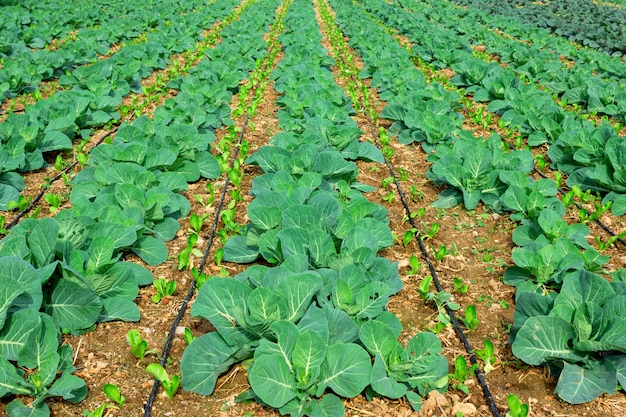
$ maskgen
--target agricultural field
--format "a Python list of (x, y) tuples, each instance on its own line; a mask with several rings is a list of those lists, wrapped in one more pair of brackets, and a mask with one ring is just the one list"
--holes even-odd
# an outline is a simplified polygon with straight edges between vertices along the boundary
[(465, 416), (626, 416), (626, 111), (626, 3), (583, 0), (532, 2), (528, 0), (160, 0), (114, 1), (0, 0), (0, 414), (11, 417), (86, 416)]

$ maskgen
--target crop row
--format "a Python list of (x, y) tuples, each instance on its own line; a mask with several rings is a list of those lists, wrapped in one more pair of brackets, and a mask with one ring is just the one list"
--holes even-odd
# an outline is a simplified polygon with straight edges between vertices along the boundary
[[(620, 334), (624, 319), (623, 295), (623, 270), (615, 271), (611, 284), (599, 274), (609, 257), (601, 255), (587, 243), (588, 228), (581, 224), (568, 225), (563, 218), (566, 206), (556, 197), (558, 185), (554, 180), (542, 179), (535, 181), (528, 175), (533, 168), (533, 157), (528, 150), (507, 151), (497, 133), (484, 142), (459, 129), (458, 95), (446, 91), (434, 83), (426, 85), (422, 75), (415, 71), (405, 51), (381, 28), (372, 29), (374, 23), (362, 7), (331, 2), (337, 11), (338, 23), (361, 53), (366, 66), (363, 76), (372, 76), (372, 84), (379, 87), (380, 97), (391, 100), (380, 116), (397, 120), (390, 130), (398, 132), (401, 142), (421, 141), (433, 164), (426, 175), (436, 184), (445, 184), (448, 188), (442, 192), (436, 205), (440, 207), (453, 207), (462, 202), (470, 210), (481, 202), (493, 210), (512, 213), (511, 218), (521, 223), (512, 236), (517, 247), (513, 252), (514, 266), (507, 269), (503, 281), (517, 287), (515, 322), (511, 332), (513, 353), (528, 363), (535, 365), (547, 363), (558, 377), (557, 394), (571, 403), (587, 402), (604, 392), (613, 392), (623, 381), (623, 353), (626, 345), (615, 335)], [(387, 13), (397, 15), (404, 13), (400, 9), (388, 8)], [(377, 1), (377, 17), (386, 20), (390, 16), (382, 15)], [(453, 127), (444, 129), (435, 124), (445, 122)], [(381, 60), (382, 51), (388, 51), (389, 59)], [(609, 375), (598, 385), (599, 375)]]
[(624, 40), (623, 22), (626, 18), (626, 11), (620, 8), (609, 7), (586, 0), (567, 1), (563, 0), (551, 0), (548, 4), (532, 2), (528, 0), (520, 0), (505, 3), (492, 1), (470, 1), (458, 0), (457, 3), (466, 6), (481, 9), (491, 14), (511, 16), (517, 19), (535, 26), (542, 27), (557, 35), (564, 37), (571, 41), (594, 48), (615, 56), (622, 56), (626, 50), (626, 44)]
[[(459, 73), (451, 82), (465, 88), (467, 92), (472, 93), (476, 101), (489, 101), (487, 111), (501, 115), (502, 124), (523, 133), (532, 147), (547, 143), (551, 145), (548, 153), (553, 167), (568, 175), (567, 184), (604, 194), (603, 205), (611, 201), (613, 213), (619, 215), (626, 213), (626, 184), (623, 180), (624, 165), (622, 159), (626, 149), (624, 142), (611, 125), (605, 122), (597, 126), (575, 113), (564, 110), (555, 103), (550, 94), (535, 85), (522, 83), (512, 70), (495, 65), (490, 65), (468, 53), (463, 53), (464, 43), (460, 40), (455, 41), (450, 34), (444, 62)], [(415, 15), (378, 0), (367, 0), (362, 3), (371, 10), (376, 10), (376, 16), (399, 30), (415, 43), (413, 49), (426, 51), (433, 61), (441, 58), (441, 45), (423, 42), (422, 37), (415, 35), (425, 29), (421, 20)], [(456, 123), (441, 118), (437, 120), (438, 125), (446, 124), (443, 129), (410, 120), (405, 120), (406, 114), (386, 115), (394, 121), (401, 121), (412, 128), (410, 132), (404, 132), (400, 137), (401, 142), (406, 143), (426, 141), (427, 151), (432, 150), (432, 139), (428, 140), (428, 134), (440, 135), (444, 133), (449, 137), (460, 124), (458, 117)], [(446, 107), (451, 108), (458, 99), (453, 99)], [(418, 131), (425, 131), (427, 137), (423, 139)], [(456, 54), (449, 52), (457, 50)], [(449, 46), (455, 45), (456, 49)]]
[[(147, 4), (132, 3), (133, 7), (129, 10), (118, 10), (119, 14), (99, 22), (98, 26), (91, 28), (83, 28), (73, 35), (72, 39), (67, 40), (53, 49), (30, 49), (34, 46), (21, 43), (6, 43), (0, 55), (3, 63), (0, 73), (0, 99), (11, 98), (25, 92), (33, 93), (42, 81), (56, 79), (82, 65), (96, 62), (99, 56), (108, 55), (112, 45), (122, 42), (127, 42), (148, 32), (160, 32), (163, 36), (168, 37), (168, 31), (175, 31), (181, 36), (191, 36), (194, 42), (198, 33), (185, 33), (184, 29), (197, 26), (197, 22), (187, 20), (179, 23), (180, 15), (196, 15), (196, 20), (201, 18), (200, 12), (187, 13), (196, 8), (202, 9), (203, 2), (199, 1), (182, 4), (174, 2), (161, 3), (155, 7), (147, 0)], [(147, 38), (158, 43), (161, 39), (154, 33)], [(90, 8), (81, 9), (89, 14)]]
[[(577, 105), (587, 112), (595, 114), (614, 116), (623, 123), (626, 112), (626, 90), (624, 86), (625, 74), (621, 59), (614, 70), (602, 70), (599, 66), (574, 64), (570, 65), (561, 61), (562, 49), (550, 49), (558, 46), (554, 44), (546, 50), (545, 43), (554, 38), (545, 33), (541, 38), (539, 33), (535, 34), (532, 44), (509, 39), (475, 24), (476, 20), (485, 21), (485, 13), (470, 8), (465, 10), (454, 6), (434, 8), (432, 4), (418, 3), (410, 0), (401, 3), (406, 9), (416, 14), (424, 16), (424, 27), (430, 28), (429, 35), (441, 42), (443, 38), (460, 41), (456, 51), (451, 51), (452, 60), (447, 58), (444, 62), (433, 61), (429, 54), (421, 55), (419, 49), (415, 51), (421, 58), (434, 64), (448, 66), (454, 63), (452, 67), (456, 72), (470, 73), (469, 78), (474, 79), (492, 75), (491, 69), (497, 67), (496, 63), (476, 67), (473, 60), (465, 60), (458, 50), (470, 52), (473, 45), (485, 46), (485, 52), (496, 55), (499, 61), (524, 81), (528, 80), (536, 82), (552, 93), (556, 94), (564, 103)], [(416, 16), (411, 18), (413, 24), (417, 21)], [(454, 65), (462, 67), (459, 72)], [(596, 52), (595, 57), (603, 54)], [(613, 78), (605, 82), (604, 78)], [(422, 39), (421, 44), (427, 43)]]
[[(481, 33), (476, 33), (478, 28), (471, 28), (465, 18), (472, 18), (483, 25), (486, 30), (501, 34), (503, 38), (525, 43), (532, 48), (536, 47), (545, 52), (550, 52), (567, 60), (571, 64), (581, 66), (579, 70), (588, 73), (595, 73), (602, 77), (617, 81), (626, 77), (626, 70), (623, 66), (623, 60), (619, 57), (613, 57), (590, 48), (583, 48), (561, 37), (552, 35), (543, 28), (538, 28), (507, 16), (490, 14), (477, 8), (465, 8), (449, 3), (424, 2), (420, 4), (410, 0), (402, 0), (400, 4), (402, 7), (420, 11), (431, 20), (452, 29), (451, 21), (459, 20), (459, 24), (475, 36), (481, 36)], [(450, 10), (455, 10), (459, 18), (450, 19)], [(482, 31), (482, 35), (491, 38), (487, 31)], [(459, 30), (459, 36), (464, 36)]]
[[(136, 45), (129, 45), (110, 58), (91, 65), (80, 67), (70, 74), (62, 76), (59, 83), (73, 89), (59, 92), (48, 98), (27, 107), (24, 114), (10, 114), (0, 126), (0, 210), (8, 210), (10, 202), (19, 200), (19, 192), (25, 187), (20, 172), (32, 171), (45, 166), (44, 153), (72, 148), (72, 140), (79, 138), (88, 138), (94, 128), (119, 121), (120, 116), (116, 109), (122, 103), (122, 98), (132, 91), (142, 92), (141, 79), (147, 77), (156, 69), (165, 67), (168, 57), (174, 52), (192, 48), (196, 38), (204, 27), (229, 14), (238, 2), (230, 0), (217, 2), (203, 14), (185, 16), (176, 24), (165, 28), (166, 33), (150, 33), (147, 41)], [(182, 32), (193, 31), (191, 36), (182, 36)]]
[[(388, 19), (400, 19), (386, 23), (398, 27), (402, 32), (411, 34), (416, 30), (422, 30), (429, 34), (423, 37), (409, 36), (413, 44), (413, 53), (436, 68), (445, 68), (450, 66), (473, 84), (478, 83), (484, 78), (489, 78), (489, 85), (477, 93), (472, 91), (478, 101), (487, 101), (494, 98), (489, 92), (489, 87), (496, 89), (503, 95), (504, 87), (516, 87), (521, 82), (515, 78), (540, 82), (544, 96), (549, 97), (549, 90), (566, 103), (580, 106), (588, 112), (616, 116), (622, 120), (626, 103), (626, 92), (617, 79), (613, 81), (605, 81), (594, 73), (588, 66), (574, 65), (571, 69), (561, 63), (558, 56), (551, 52), (511, 40), (507, 40), (498, 35), (475, 26), (476, 15), (470, 11), (463, 11), (462, 16), (457, 16), (460, 12), (454, 8), (439, 10), (435, 17), (437, 21), (428, 20), (425, 16), (432, 17), (433, 10), (418, 3), (406, 1), (406, 13), (390, 13), (391, 6), (375, 2), (366, 3), (371, 10), (382, 9), (380, 13)], [(496, 63), (485, 64), (482, 60), (472, 56), (472, 43), (486, 46), (488, 51), (497, 55), (501, 62), (508, 64), (505, 72)], [(443, 44), (452, 44), (453, 48), (444, 49)], [(502, 73), (510, 75), (502, 82)], [(446, 23), (437, 24), (440, 19)]]
[(206, 395), (213, 391), (217, 377), (234, 363), (253, 357), (254, 361), (247, 372), (252, 390), (239, 396), (239, 400), (255, 398), (285, 414), (344, 416), (343, 403), (333, 394), (322, 395), (328, 389), (343, 397), (354, 397), (371, 385), (371, 393), (396, 398), (405, 396), (417, 410), (423, 397), (432, 389), (444, 389), (447, 383), (447, 364), (436, 336), (426, 332), (415, 335), (405, 350), (397, 340), (401, 329), (400, 321), (385, 309), (388, 299), (402, 287), (396, 264), (375, 255), (380, 250), (393, 244), (384, 208), (365, 199), (361, 192), (372, 189), (357, 182), (356, 159), (383, 161), (382, 155), (371, 143), (357, 141), (361, 133), (351, 118), (352, 104), (335, 82), (329, 67), (334, 63), (320, 43), (321, 37), (310, 2), (296, 0), (285, 17), (285, 34), (279, 38), (283, 45), (284, 57), (273, 74), (276, 89), (280, 94), (278, 119), (282, 130), (246, 161), (259, 166), (265, 174), (254, 178), (251, 191), (254, 197), (248, 208), (249, 222), (244, 235), (231, 238), (224, 247), (224, 260), (248, 263), (260, 259), (275, 266), (253, 265), (233, 279), (214, 277), (203, 285), (192, 308), (192, 314), (209, 320), (218, 330), (195, 339), (184, 353), (182, 364), (183, 388)]
[[(26, 47), (34, 49), (41, 49), (50, 44), (55, 40), (65, 39), (72, 32), (85, 28), (92, 28), (107, 22), (116, 17), (131, 13), (136, 10), (136, 4), (123, 4), (116, 7), (110, 7), (104, 2), (80, 2), (60, 4), (52, 1), (28, 1), (14, 2), (4, 1), (2, 5), (3, 18), (0, 24), (0, 30), (2, 35), (3, 57), (12, 57), (13, 52), (27, 51)], [(154, 2), (145, 2), (146, 6)]]
[[(267, 46), (259, 35), (268, 22), (253, 18), (257, 14), (269, 15), (272, 6), (258, 2), (243, 13), (240, 21), (222, 31), (223, 42), (211, 51), (188, 75), (172, 82), (179, 93), (156, 110), (154, 119), (142, 117), (120, 128), (113, 143), (96, 146), (84, 168), (72, 181), (71, 209), (60, 211), (56, 217), (38, 220), (24, 219), (0, 243), (0, 259), (4, 267), (2, 275), (2, 328), (0, 332), (0, 361), (3, 371), (0, 395), (21, 394), (36, 397), (28, 407), (19, 398), (7, 405), (7, 413), (15, 417), (30, 407), (40, 415), (49, 415), (45, 399), (52, 396), (60, 396), (69, 401), (79, 401), (86, 396), (85, 382), (73, 375), (71, 348), (67, 345), (59, 346), (61, 331), (77, 333), (91, 329), (98, 322), (116, 320), (139, 321), (139, 311), (134, 302), (139, 286), (153, 282), (150, 272), (136, 263), (121, 261), (132, 251), (148, 265), (156, 265), (165, 261), (168, 255), (164, 242), (173, 238), (180, 226), (177, 220), (189, 214), (190, 202), (179, 194), (201, 177), (215, 179), (220, 173), (220, 164), (209, 151), (209, 145), (215, 138), (213, 130), (231, 123), (229, 105), (233, 94)], [(28, 378), (24, 374), (24, 368), (29, 370)]]

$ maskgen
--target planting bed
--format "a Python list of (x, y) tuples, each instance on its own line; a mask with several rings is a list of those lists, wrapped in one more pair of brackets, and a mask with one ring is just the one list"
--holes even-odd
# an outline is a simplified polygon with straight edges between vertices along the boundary
[[(0, 133), (0, 416), (341, 416), (626, 416), (626, 221), (626, 72), (621, 45), (600, 35), (575, 37), (550, 8), (519, 1), (502, 5), (438, 0), (236, 0), (143, 2), (121, 5), (98, 1), (80, 26), (53, 2), (0, 2), (0, 91), (3, 95)], [(579, 0), (580, 9), (617, 14), (615, 5)], [(106, 30), (107, 25), (127, 25), (130, 18), (141, 24), (126, 33)], [(27, 78), (13, 75), (19, 65), (38, 67)], [(80, 48), (97, 43), (97, 56)], [(158, 4), (158, 14), (147, 16), (143, 11)]]

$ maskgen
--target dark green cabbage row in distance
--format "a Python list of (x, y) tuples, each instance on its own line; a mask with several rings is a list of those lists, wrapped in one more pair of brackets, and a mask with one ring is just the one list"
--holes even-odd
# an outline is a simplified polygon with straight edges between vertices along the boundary
[(626, 32), (624, 24), (626, 20), (626, 12), (623, 8), (607, 7), (588, 0), (552, 0), (548, 2), (537, 2), (529, 0), (498, 1), (494, 0), (453, 0), (458, 4), (483, 10), (491, 14), (509, 16), (535, 26), (545, 28), (556, 35), (564, 37), (570, 41), (616, 56), (623, 56), (626, 51)]

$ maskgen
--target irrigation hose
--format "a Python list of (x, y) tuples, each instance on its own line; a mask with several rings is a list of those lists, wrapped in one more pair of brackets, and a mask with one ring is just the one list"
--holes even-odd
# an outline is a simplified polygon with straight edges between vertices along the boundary
[[(411, 225), (417, 232), (415, 236), (421, 251), (427, 263), (435, 284), (436, 289), (440, 292), (445, 290), (441, 284), (434, 266), (422, 239), (418, 228), (414, 220), (411, 216), (411, 212), (405, 194), (400, 185), (395, 171), (387, 158), (383, 155), (384, 161), (392, 177), (407, 216)], [(470, 361), (473, 365), (478, 363), (477, 359), (469, 342), (465, 336), (456, 317), (453, 310), (449, 307), (447, 303), (443, 304), (453, 326), (466, 351), (470, 356)], [(494, 417), (501, 417), (495, 401), (482, 372), (478, 366), (473, 370), (477, 378)], [(368, 121), (377, 148), (382, 151), (379, 135), (375, 128), (374, 123), (369, 113), (364, 111), (365, 116)], [(346, 61), (342, 53), (341, 52), (338, 57), (345, 65)], [(363, 109), (367, 108), (361, 99), (359, 103)]]
[[(160, 365), (164, 365), (172, 343), (177, 327), (185, 312), (194, 293), (197, 283), (196, 279), (194, 278), (190, 287), (171, 326), (161, 354)], [(198, 270), (199, 274), (203, 272), (207, 261), (209, 252), (214, 240), (224, 203), (227, 190), (231, 181), (227, 175), (223, 187), (213, 221), (207, 242)], [(229, 164), (229, 168), (232, 169), (239, 154), (250, 116), (247, 112), (238, 138), (236, 147)], [(157, 379), (154, 379), (150, 395), (144, 407), (144, 417), (149, 417), (160, 383)], [(258, 81), (251, 90), (255, 93), (262, 82)], [(273, 43), (268, 46), (268, 57), (270, 57), (274, 45)]]
[[(197, 283), (196, 279), (194, 278), (178, 312), (172, 323), (160, 357), (159, 365), (164, 366), (176, 332), (179, 323), (183, 316), (194, 293)], [(213, 221), (211, 229), (199, 268), (197, 272), (202, 273), (206, 265), (210, 249), (214, 240), (224, 203), (227, 191), (230, 184), (230, 178), (226, 176), (223, 187)], [(160, 383), (157, 379), (154, 379), (150, 395), (144, 407), (144, 417), (149, 417)], [(228, 167), (232, 170), (235, 161), (238, 156), (249, 119), (249, 114), (246, 114), (242, 129), (238, 139), (236, 148)]]
[[(427, 263), (438, 292), (445, 291), (438, 277), (437, 272), (421, 237), (421, 233), (411, 215), (411, 211), (403, 191), (400, 185), (395, 171), (387, 158), (383, 155), (387, 167), (393, 179), (410, 224), (417, 232), (415, 236), (423, 256)], [(472, 364), (478, 364), (477, 358), (470, 344), (462, 330), (454, 312), (445, 302), (444, 305), (445, 309), (455, 330), (469, 357)], [(500, 417), (499, 411), (486, 381), (483, 373), (479, 367), (475, 367), (474, 372), (477, 378), (494, 417)], [(372, 134), (375, 139), (375, 145), (382, 151), (380, 143), (380, 139), (373, 122), (368, 114), (366, 115)], [(359, 103), (364, 107), (364, 103)]]
[[(49, 180), (48, 184), (42, 186), (39, 192), (28, 205), (25, 209), (24, 209), (14, 218), (4, 227), (7, 231), (17, 224), (22, 217), (29, 213), (44, 195), (51, 185), (59, 179), (65, 174), (66, 174), (78, 164), (78, 160), (74, 160), (71, 164), (53, 177)], [(115, 133), (119, 129), (119, 125), (114, 128), (96, 142), (89, 150), (89, 153), (95, 148), (101, 144), (105, 139)]]

